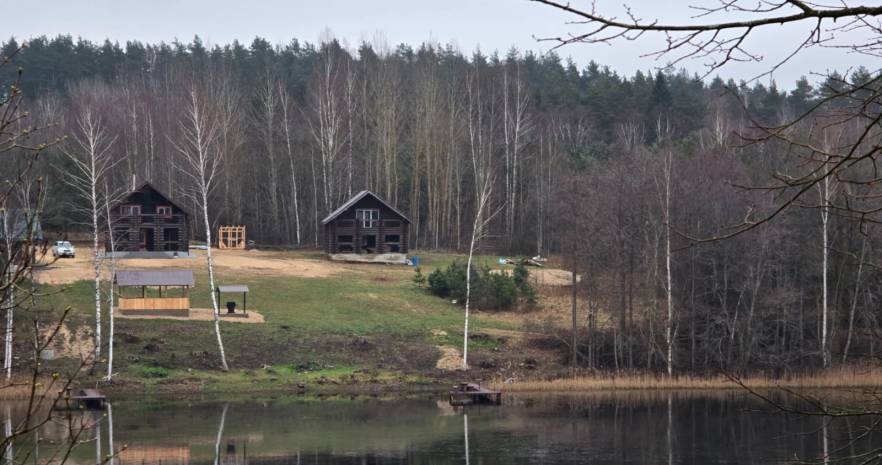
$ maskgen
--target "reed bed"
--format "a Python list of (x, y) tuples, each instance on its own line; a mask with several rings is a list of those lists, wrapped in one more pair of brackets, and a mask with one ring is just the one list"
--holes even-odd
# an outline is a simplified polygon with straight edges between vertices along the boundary
[[(13, 380), (10, 382), (3, 380), (0, 384), (0, 400), (27, 400), (31, 395), (31, 380)], [(51, 379), (40, 380), (35, 391), (36, 396), (39, 398), (45, 394), (47, 398), (54, 398), (60, 393), (61, 385), (56, 381), (54, 384)]]
[[(497, 380), (491, 383), (494, 388), (510, 392), (570, 392), (612, 390), (693, 390), (742, 389), (736, 381), (724, 375), (700, 377), (696, 376), (678, 376), (670, 377), (660, 374), (628, 373), (603, 373), (594, 375), (580, 375), (575, 377), (546, 380), (518, 380), (507, 382)], [(778, 388), (801, 389), (874, 388), (882, 388), (882, 370), (862, 367), (846, 367), (830, 369), (809, 374), (798, 374), (777, 378), (758, 375), (738, 377), (745, 386), (756, 389)]]

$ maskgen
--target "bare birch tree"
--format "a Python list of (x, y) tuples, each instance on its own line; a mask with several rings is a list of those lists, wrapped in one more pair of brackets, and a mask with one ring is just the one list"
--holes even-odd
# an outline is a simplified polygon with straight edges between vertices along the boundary
[(279, 105), (277, 100), (278, 96), (276, 81), (268, 72), (257, 92), (258, 106), (255, 120), (259, 122), (261, 137), (265, 145), (266, 155), (264, 165), (268, 172), (266, 189), (268, 193), (270, 222), (270, 234), (273, 240), (278, 240), (279, 232), (279, 203), (278, 196), (279, 190), (278, 173), (276, 159), (276, 146), (275, 142), (277, 110)]
[(485, 229), (498, 211), (490, 212), (490, 206), (494, 183), (492, 149), (493, 126), (492, 115), (486, 115), (480, 89), (480, 78), (477, 65), (473, 77), (468, 82), (469, 110), (469, 130), (470, 150), (475, 186), (475, 208), (466, 269), (466, 294), (464, 316), (463, 351), (463, 362), (462, 369), (468, 370), (469, 319), (470, 315), (471, 297), (472, 266), (474, 254), (477, 246), (485, 233)]
[(346, 113), (343, 107), (343, 98), (339, 95), (340, 87), (339, 66), (335, 52), (336, 47), (331, 43), (324, 43), (322, 47), (311, 99), (312, 118), (308, 119), (311, 132), (317, 146), (321, 161), (320, 166), (321, 171), (323, 207), (326, 213), (332, 211), (332, 205), (336, 203), (337, 188), (334, 169), (346, 141), (346, 130), (344, 126), (344, 120)]
[(8, 208), (3, 208), (2, 213), (2, 232), (4, 240), (6, 264), (0, 284), (6, 291), (3, 296), (2, 307), (5, 311), (4, 352), (4, 360), (3, 367), (7, 381), (10, 380), (12, 375), (13, 352), (15, 295), (15, 286), (8, 284), (13, 271), (11, 268), (13, 261), (13, 244), (14, 240), (13, 235), (13, 226), (10, 225), (10, 216)]
[(832, 199), (836, 189), (835, 179), (825, 174), (823, 178), (816, 186), (820, 198), (821, 240), (822, 263), (821, 302), (821, 340), (820, 345), (823, 367), (828, 369), (831, 365), (831, 356), (829, 338), (829, 312), (828, 308), (829, 292), (828, 278), (829, 268), (829, 252), (830, 248), (829, 233), (830, 214)]
[(63, 179), (74, 189), (88, 214), (92, 243), (92, 266), (94, 274), (95, 330), (94, 338), (95, 346), (92, 363), (93, 370), (100, 358), (102, 342), (102, 332), (101, 270), (103, 258), (99, 249), (99, 238), (101, 231), (99, 222), (104, 204), (99, 186), (104, 183), (110, 171), (122, 158), (113, 159), (111, 151), (116, 138), (109, 135), (94, 107), (87, 102), (76, 117), (77, 132), (72, 137), (73, 143), (67, 146), (62, 146), (63, 152), (73, 164), (74, 170)]
[(205, 231), (206, 243), (206, 260), (209, 279), (209, 292), (212, 304), (214, 327), (223, 371), (229, 370), (220, 329), (218, 304), (215, 290), (215, 281), (212, 248), (211, 224), (209, 214), (209, 198), (215, 186), (215, 182), (220, 170), (222, 160), (216, 145), (219, 132), (218, 124), (207, 103), (208, 97), (202, 95), (195, 86), (189, 90), (187, 103), (180, 121), (181, 131), (178, 140), (171, 142), (184, 161), (184, 173), (191, 179), (190, 194), (199, 206)]
[(284, 84), (282, 81), (278, 81), (277, 86), (281, 111), (281, 123), (283, 131), (287, 156), (289, 163), (291, 182), (291, 201), (293, 209), (293, 214), (295, 222), (295, 232), (296, 244), (301, 244), (301, 230), (298, 183), (297, 180), (299, 174), (297, 168), (298, 163), (295, 159), (293, 147), (293, 142), (292, 125), (293, 101)]
[[(529, 101), (529, 94), (520, 75), (520, 67), (516, 59), (514, 64), (503, 68), (503, 127), (506, 180), (505, 184), (506, 190), (505, 218), (506, 236), (509, 243), (513, 240), (517, 218), (521, 158), (523, 147), (532, 128), (532, 123), (527, 112)], [(509, 66), (515, 67), (514, 75), (510, 76)]]

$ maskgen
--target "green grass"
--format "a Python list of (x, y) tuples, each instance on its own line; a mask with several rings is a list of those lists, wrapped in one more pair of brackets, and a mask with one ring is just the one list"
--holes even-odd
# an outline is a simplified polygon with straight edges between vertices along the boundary
[[(413, 269), (363, 264), (352, 271), (324, 278), (305, 278), (236, 273), (219, 269), (217, 284), (244, 284), (249, 286), (248, 308), (259, 311), (266, 320), (265, 324), (220, 323), (228, 360), (234, 372), (220, 374), (216, 340), (211, 323), (202, 321), (144, 320), (116, 319), (115, 370), (148, 386), (175, 380), (192, 380), (210, 384), (231, 384), (313, 382), (320, 379), (357, 378), (388, 380), (411, 376), (421, 380), (421, 374), (432, 370), (438, 355), (436, 345), (461, 346), (463, 315), (461, 307), (434, 296), (412, 283)], [(92, 282), (82, 281), (65, 287), (49, 286), (44, 290), (52, 292), (40, 302), (57, 310), (69, 305), (74, 309), (68, 321), (71, 326), (94, 325), (94, 291)], [(190, 291), (191, 305), (196, 308), (210, 308), (206, 270), (194, 269), (196, 284)], [(424, 273), (464, 257), (447, 254), (423, 253)], [(472, 332), (488, 328), (512, 329), (509, 324), (476, 316), (471, 321)], [(495, 341), (473, 341), (471, 346), (478, 350), (496, 348)], [(302, 252), (279, 252), (279, 258), (304, 256)], [(479, 263), (495, 262), (497, 257), (479, 256)], [(223, 295), (221, 304), (230, 297), (238, 301), (241, 296)], [(442, 330), (448, 335), (438, 338), (431, 334)], [(307, 371), (296, 367), (311, 367)]]

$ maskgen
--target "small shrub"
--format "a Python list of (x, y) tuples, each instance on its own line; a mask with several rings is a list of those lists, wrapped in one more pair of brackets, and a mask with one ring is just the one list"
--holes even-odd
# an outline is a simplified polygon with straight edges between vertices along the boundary
[[(479, 269), (472, 267), (471, 284), (471, 300), (476, 307), (488, 310), (505, 310), (516, 306), (518, 299), (522, 297), (531, 303), (535, 301), (535, 293), (526, 280), (528, 273), (525, 268), (517, 277), (502, 273), (498, 273), (485, 266)], [(428, 276), (428, 288), (431, 293), (440, 297), (456, 299), (459, 304), (464, 305), (466, 296), (466, 265), (454, 261), (445, 269), (437, 269)]]
[(422, 274), (421, 269), (420, 267), (415, 267), (414, 272), (415, 270), (415, 273), (412, 279), (412, 280), (418, 287), (422, 287), (426, 284), (427, 278)]
[(529, 286), (528, 281), (529, 276), (529, 272), (527, 268), (523, 262), (518, 262), (513, 271), (512, 276), (517, 287), (521, 289), (525, 286)]
[(529, 271), (523, 262), (519, 262), (516, 266), (512, 274), (515, 283), (522, 297), (530, 304), (536, 304), (537, 296), (535, 289), (533, 289), (529, 282)]
[(168, 369), (161, 367), (143, 367), (140, 371), (140, 376), (144, 378), (167, 378), (170, 374)]
[(427, 278), (429, 289), (431, 293), (440, 297), (445, 297), (449, 296), (449, 288), (447, 285), (446, 276), (445, 272), (440, 269), (435, 269)]

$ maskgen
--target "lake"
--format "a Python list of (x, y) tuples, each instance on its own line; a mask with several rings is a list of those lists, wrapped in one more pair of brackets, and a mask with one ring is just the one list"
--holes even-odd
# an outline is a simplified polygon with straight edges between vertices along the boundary
[[(72, 412), (70, 419), (87, 424), (68, 463), (83, 465), (96, 464), (96, 450), (119, 453), (112, 465), (255, 464), (614, 464), (748, 464), (793, 463), (799, 460), (818, 460), (823, 463), (824, 450), (841, 455), (856, 454), (882, 442), (879, 431), (861, 436), (872, 418), (825, 420), (819, 418), (769, 413), (767, 405), (739, 391), (703, 392), (628, 392), (569, 395), (507, 395), (502, 407), (480, 406), (453, 409), (441, 397), (304, 399), (296, 397), (255, 402), (179, 401), (115, 402), (108, 412)], [(15, 446), (16, 463), (45, 463), (67, 434), (66, 412), (57, 412), (53, 421), (41, 428), (38, 437), (21, 438)], [(9, 402), (0, 414), (17, 421), (23, 407)], [(39, 460), (28, 454), (36, 449)]]

